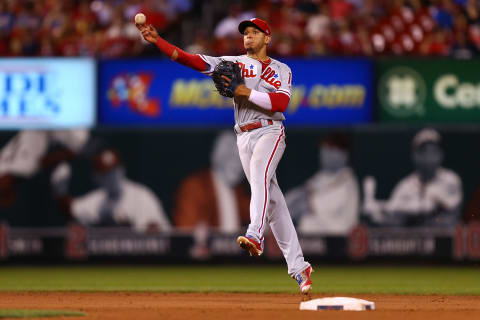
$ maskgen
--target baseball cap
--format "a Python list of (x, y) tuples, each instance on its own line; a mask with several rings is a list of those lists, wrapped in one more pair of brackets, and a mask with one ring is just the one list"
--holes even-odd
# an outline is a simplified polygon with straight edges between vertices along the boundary
[(415, 148), (419, 147), (426, 143), (430, 143), (439, 144), (441, 140), (441, 137), (439, 133), (435, 129), (429, 128), (425, 128), (418, 132), (413, 139), (412, 143), (412, 147)]
[(342, 150), (348, 151), (350, 148), (351, 143), (348, 135), (340, 132), (334, 132), (336, 133), (331, 133), (326, 136), (320, 143), (320, 146), (325, 145), (332, 146)]
[(105, 149), (99, 153), (94, 156), (93, 161), (93, 167), (96, 172), (102, 174), (107, 172), (121, 164), (120, 156), (118, 152), (112, 149)]
[(271, 35), (271, 31), (270, 27), (267, 22), (261, 19), (257, 18), (251, 18), (253, 19), (243, 21), (239, 24), (238, 29), (241, 34), (243, 34), (245, 29), (249, 26), (252, 26), (258, 29), (263, 32), (267, 35), (269, 36)]

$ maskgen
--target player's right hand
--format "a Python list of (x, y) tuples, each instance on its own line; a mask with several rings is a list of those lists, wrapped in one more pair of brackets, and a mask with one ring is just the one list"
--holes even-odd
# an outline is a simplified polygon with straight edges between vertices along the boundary
[(136, 24), (136, 26), (140, 31), (141, 32), (144, 39), (149, 42), (155, 44), (157, 41), (159, 37), (158, 33), (155, 29), (151, 24), (145, 25), (147, 24)]

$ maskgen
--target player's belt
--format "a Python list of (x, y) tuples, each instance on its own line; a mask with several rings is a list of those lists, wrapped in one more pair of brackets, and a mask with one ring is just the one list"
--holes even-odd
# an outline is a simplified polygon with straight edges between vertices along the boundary
[(235, 127), (235, 131), (238, 133), (237, 127), (241, 132), (246, 132), (254, 130), (265, 126), (272, 125), (273, 125), (273, 120), (267, 119), (269, 120), (260, 120), (253, 122), (248, 123), (243, 125), (236, 125)]

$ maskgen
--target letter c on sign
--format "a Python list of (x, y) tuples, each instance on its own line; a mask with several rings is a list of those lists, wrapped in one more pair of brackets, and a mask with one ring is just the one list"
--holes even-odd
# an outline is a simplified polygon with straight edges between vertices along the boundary
[(435, 84), (434, 89), (434, 95), (435, 99), (439, 104), (448, 109), (455, 108), (456, 102), (455, 95), (448, 95), (447, 92), (448, 88), (455, 87), (458, 85), (458, 78), (454, 75), (445, 75), (438, 80)]

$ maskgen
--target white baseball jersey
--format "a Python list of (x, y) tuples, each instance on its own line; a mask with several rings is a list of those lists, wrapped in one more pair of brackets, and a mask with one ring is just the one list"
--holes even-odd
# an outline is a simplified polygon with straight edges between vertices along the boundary
[[(223, 60), (235, 62), (240, 66), (246, 87), (250, 89), (265, 93), (279, 92), (291, 96), (292, 73), (290, 68), (285, 64), (274, 59), (270, 59), (270, 63), (262, 70), (262, 62), (249, 57), (247, 55), (235, 56), (211, 57), (212, 56), (199, 55), (209, 66), (209, 70), (202, 72), (207, 75), (211, 75), (218, 64)], [(282, 112), (274, 112), (266, 110), (252, 103), (246, 97), (234, 98), (235, 122), (238, 124), (243, 124), (253, 120), (265, 119), (278, 120), (286, 120)]]
[(307, 198), (311, 212), (307, 215), (301, 217), (298, 228), (304, 234), (347, 235), (358, 224), (359, 212), (359, 189), (357, 180), (352, 169), (347, 167), (338, 172), (332, 173), (326, 172), (322, 170), (318, 172), (306, 182), (306, 186)]
[(391, 196), (386, 205), (386, 210), (392, 212), (399, 212), (404, 214), (417, 215), (422, 213), (426, 214), (433, 211), (439, 206), (447, 210), (454, 210), (460, 206), (462, 198), (462, 186), (461, 181), (458, 175), (452, 171), (444, 168), (440, 168), (437, 173), (434, 179), (425, 184), (421, 182), (418, 174), (413, 173), (401, 180), (395, 188)]
[(25, 130), (18, 133), (3, 147), (0, 153), (0, 175), (7, 174), (12, 174), (27, 178), (29, 178), (37, 172), (39, 168), (41, 159), (46, 153), (49, 144), (47, 131), (37, 130)]
[[(122, 183), (122, 196), (113, 204), (113, 220), (118, 223), (127, 222), (138, 232), (145, 232), (149, 224), (157, 224), (161, 231), (169, 231), (171, 226), (167, 218), (161, 203), (154, 193), (145, 186), (126, 179)], [(89, 225), (98, 223), (100, 219), (100, 212), (102, 207), (107, 201), (107, 193), (102, 189), (97, 189), (77, 198), (73, 199), (71, 210), (74, 217), (81, 223), (85, 225)]]
[(89, 131), (82, 129), (73, 129), (71, 130), (24, 130), (15, 135), (0, 151), (0, 174), (12, 174), (27, 178), (31, 177), (39, 171), (42, 157), (46, 155), (48, 148), (53, 144), (59, 143), (73, 152), (78, 153), (84, 147), (88, 140), (89, 136)]

